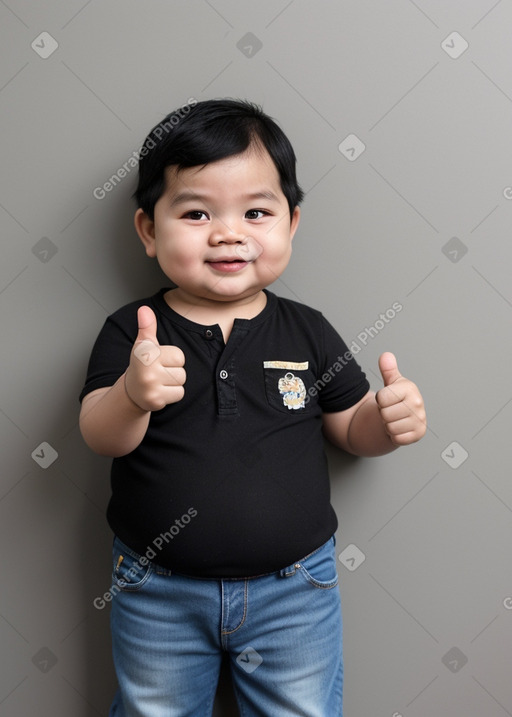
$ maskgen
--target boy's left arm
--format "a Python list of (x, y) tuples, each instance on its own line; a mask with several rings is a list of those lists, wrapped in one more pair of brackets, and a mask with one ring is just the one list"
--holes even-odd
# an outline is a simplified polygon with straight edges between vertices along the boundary
[(385, 386), (376, 393), (370, 391), (355, 405), (344, 411), (323, 414), (323, 433), (330, 442), (350, 453), (360, 456), (379, 456), (390, 452), (401, 446), (416, 442), (422, 438), (426, 431), (426, 415), (422, 396), (415, 384), (400, 374), (395, 356), (390, 353), (383, 353), (379, 359), (379, 367)]

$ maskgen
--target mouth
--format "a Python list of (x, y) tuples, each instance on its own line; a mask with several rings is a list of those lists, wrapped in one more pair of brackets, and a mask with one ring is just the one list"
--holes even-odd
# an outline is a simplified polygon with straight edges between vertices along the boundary
[(216, 271), (224, 273), (231, 273), (236, 272), (241, 270), (249, 264), (249, 262), (236, 258), (229, 259), (220, 259), (205, 261), (209, 266)]

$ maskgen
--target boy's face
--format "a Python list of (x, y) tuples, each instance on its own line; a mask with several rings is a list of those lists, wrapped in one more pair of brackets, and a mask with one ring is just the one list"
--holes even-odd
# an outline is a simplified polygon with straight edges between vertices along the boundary
[(168, 167), (166, 177), (166, 189), (156, 204), (153, 222), (139, 209), (135, 216), (135, 225), (149, 257), (156, 257), (163, 271), (179, 289), (181, 298), (193, 303), (218, 301), (229, 302), (248, 300), (278, 278), (287, 266), (291, 253), (291, 242), (299, 221), (299, 207), (290, 218), (288, 203), (281, 189), (277, 170), (267, 151), (250, 147), (243, 154), (226, 158), (203, 166), (188, 168), (177, 172), (175, 167)]

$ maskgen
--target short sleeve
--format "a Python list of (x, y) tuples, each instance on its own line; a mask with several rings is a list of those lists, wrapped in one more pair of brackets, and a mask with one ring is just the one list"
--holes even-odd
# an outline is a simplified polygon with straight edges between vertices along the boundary
[(318, 388), (319, 404), (323, 412), (336, 412), (345, 410), (351, 407), (364, 397), (370, 389), (370, 385), (364, 373), (345, 342), (331, 324), (322, 315), (323, 343), (323, 351), (325, 358), (323, 369), (315, 384)]
[(89, 361), (84, 388), (79, 397), (80, 402), (89, 393), (97, 389), (112, 386), (126, 370), (129, 364), (132, 347), (137, 335), (137, 327), (136, 310), (131, 310), (127, 307), (107, 318), (94, 344)]

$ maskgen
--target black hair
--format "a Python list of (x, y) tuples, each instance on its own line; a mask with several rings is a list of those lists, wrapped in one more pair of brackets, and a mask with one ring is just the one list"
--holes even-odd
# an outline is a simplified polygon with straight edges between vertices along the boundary
[(133, 196), (141, 209), (153, 220), (155, 204), (165, 191), (165, 169), (174, 164), (178, 170), (205, 164), (243, 153), (252, 143), (265, 148), (275, 164), (279, 175), (281, 188), (287, 200), (291, 215), (304, 196), (296, 177), (296, 157), (290, 142), (282, 130), (271, 117), (264, 113), (261, 107), (246, 100), (225, 99), (198, 101), (191, 99), (188, 103), (167, 115), (147, 136), (139, 154), (138, 186)]

